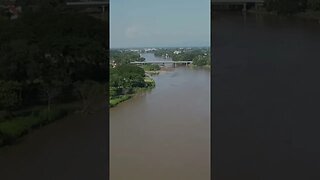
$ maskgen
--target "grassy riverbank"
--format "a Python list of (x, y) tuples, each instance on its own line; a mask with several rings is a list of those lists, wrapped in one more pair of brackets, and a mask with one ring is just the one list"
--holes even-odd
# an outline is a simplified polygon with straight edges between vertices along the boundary
[(46, 106), (39, 106), (28, 109), (17, 113), (12, 117), (5, 119), (1, 119), (0, 124), (0, 146), (8, 145), (14, 143), (17, 139), (33, 130), (34, 129), (50, 123), (54, 121), (62, 118), (73, 112), (82, 105), (78, 102), (77, 103), (59, 104), (52, 107), (50, 111), (48, 111)]
[(148, 77), (144, 77), (145, 87), (137, 88), (133, 88), (131, 92), (131, 93), (120, 95), (112, 97), (110, 97), (109, 102), (109, 106), (110, 108), (114, 107), (122, 102), (123, 102), (131, 98), (136, 94), (138, 93), (147, 91), (155, 87), (155, 82), (152, 78)]
[(203, 66), (193, 65), (195, 64), (190, 64), (189, 67), (192, 68), (200, 68), (211, 69), (211, 65), (207, 65), (209, 64)]
[(114, 107), (120, 103), (129, 99), (134, 95), (131, 94), (129, 95), (120, 95), (116, 97), (111, 98), (109, 101), (109, 103), (110, 107)]
[(31, 107), (27, 107), (12, 111), (0, 111), (0, 147), (5, 145), (9, 145), (15, 143), (19, 138), (35, 129), (61, 119), (67, 116), (76, 112), (87, 113), (91, 113), (92, 106), (102, 98), (100, 97), (105, 97), (105, 84), (96, 82), (94, 83), (82, 83), (77, 85), (79, 93), (81, 93), (81, 97), (75, 96), (68, 101), (62, 102), (56, 101), (48, 106), (48, 104), (35, 105)]

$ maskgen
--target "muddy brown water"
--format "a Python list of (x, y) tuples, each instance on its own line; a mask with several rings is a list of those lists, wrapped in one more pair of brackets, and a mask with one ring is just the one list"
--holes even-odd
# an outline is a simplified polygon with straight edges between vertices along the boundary
[(35, 130), (25, 136), (13, 145), (0, 148), (0, 180), (20, 180), (24, 179), (41, 180), (70, 180), (74, 179), (81, 180), (103, 180), (108, 178), (108, 127), (107, 104), (101, 100), (104, 98), (99, 98), (92, 111), (93, 114), (86, 115), (77, 113), (72, 114), (67, 117)]
[[(153, 76), (157, 86), (149, 92), (139, 94), (131, 99), (110, 110), (110, 179), (113, 180), (176, 180), (178, 179), (191, 180), (199, 179), (204, 180), (210, 180), (210, 70), (198, 69), (193, 69), (182, 66), (170, 71)], [(146, 54), (147, 60), (152, 60), (153, 54)]]

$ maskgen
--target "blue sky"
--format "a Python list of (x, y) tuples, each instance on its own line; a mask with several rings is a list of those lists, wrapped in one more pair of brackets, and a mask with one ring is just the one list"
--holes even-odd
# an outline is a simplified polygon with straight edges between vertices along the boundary
[(111, 48), (142, 47), (175, 47), (206, 46), (210, 46), (210, 0), (110, 0), (110, 44)]

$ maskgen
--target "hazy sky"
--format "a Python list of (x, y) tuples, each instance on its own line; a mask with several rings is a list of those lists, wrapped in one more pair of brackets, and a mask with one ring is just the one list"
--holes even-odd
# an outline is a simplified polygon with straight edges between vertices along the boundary
[(110, 0), (110, 44), (111, 48), (140, 47), (154, 47), (199, 46), (210, 46), (210, 0)]

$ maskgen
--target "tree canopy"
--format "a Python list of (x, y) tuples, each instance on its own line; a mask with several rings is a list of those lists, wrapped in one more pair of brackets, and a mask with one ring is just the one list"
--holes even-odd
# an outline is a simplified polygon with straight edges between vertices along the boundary
[[(21, 100), (23, 105), (28, 105), (52, 98), (69, 96), (73, 90), (73, 83), (79, 81), (90, 80), (104, 82), (108, 80), (107, 73), (108, 75), (107, 52), (108, 47), (107, 36), (107, 23), (83, 13), (75, 12), (69, 12), (54, 10), (44, 12), (44, 9), (35, 11), (25, 11), (17, 20), (0, 19), (0, 79), (2, 86), (0, 97), (12, 97), (11, 106)], [(47, 7), (52, 6), (57, 7), (62, 1), (56, 0), (40, 1), (44, 3), (43, 7)], [(1, 108), (3, 108), (11, 103), (6, 102), (2, 102)], [(18, 86), (21, 91), (21, 97), (16, 95)], [(34, 100), (30, 102), (31, 96)]]
[(295, 13), (302, 12), (308, 9), (315, 10), (320, 10), (320, 0), (266, 0), (265, 3), (266, 9), (270, 11), (274, 11), (280, 14), (293, 14)]

